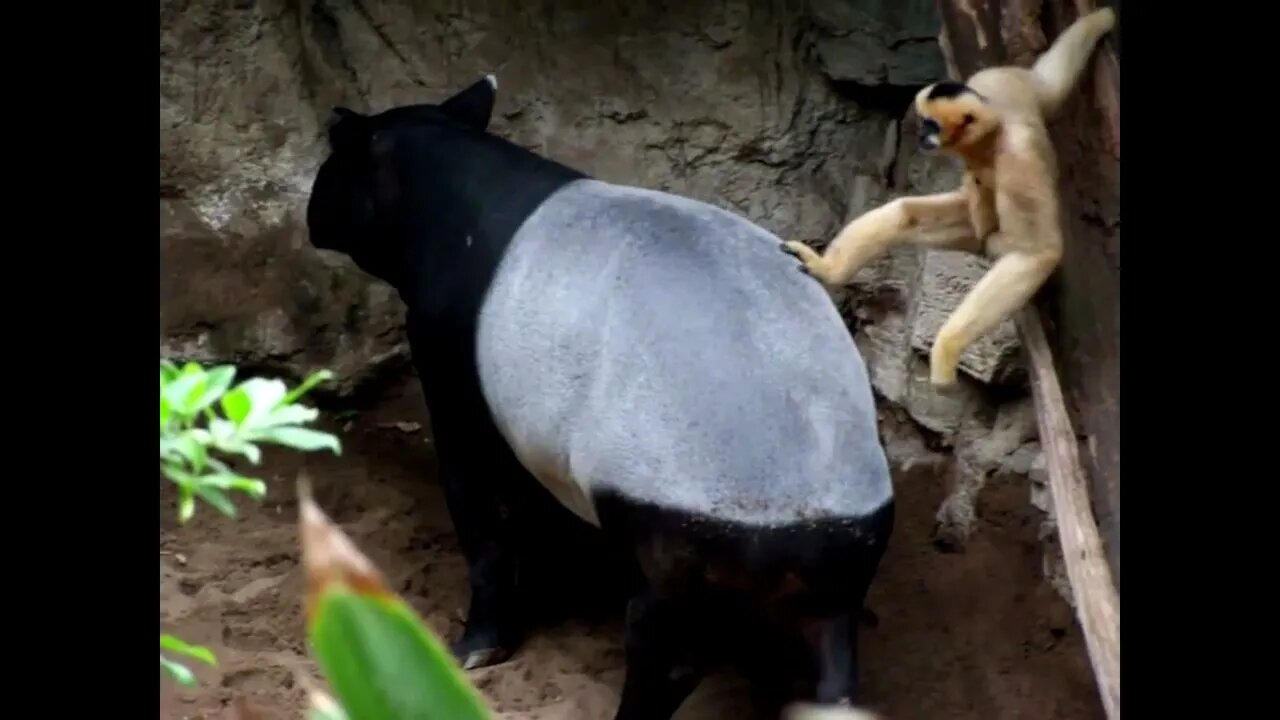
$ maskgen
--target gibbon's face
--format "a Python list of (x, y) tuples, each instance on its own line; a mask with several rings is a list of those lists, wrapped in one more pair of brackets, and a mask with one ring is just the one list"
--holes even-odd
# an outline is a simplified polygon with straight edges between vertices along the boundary
[(981, 139), (991, 128), (991, 112), (979, 96), (967, 87), (957, 83), (943, 82), (925, 88), (916, 96), (915, 107), (920, 119), (919, 144), (922, 149), (929, 151), (962, 147)]

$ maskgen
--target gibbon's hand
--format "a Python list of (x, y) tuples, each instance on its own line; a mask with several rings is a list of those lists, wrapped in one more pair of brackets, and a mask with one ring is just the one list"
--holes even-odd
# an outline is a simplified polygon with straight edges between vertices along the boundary
[(829, 274), (827, 264), (819, 253), (805, 243), (798, 241), (786, 241), (779, 247), (782, 251), (800, 260), (799, 270), (804, 273), (824, 283), (828, 282)]

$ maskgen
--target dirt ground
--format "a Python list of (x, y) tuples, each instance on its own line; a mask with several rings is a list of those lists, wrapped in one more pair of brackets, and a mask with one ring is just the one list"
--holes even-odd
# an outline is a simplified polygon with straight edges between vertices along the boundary
[[(378, 402), (342, 421), (343, 456), (271, 451), (258, 475), (269, 482), (270, 492), (261, 506), (241, 499), (242, 516), (231, 520), (202, 505), (189, 526), (177, 527), (173, 494), (164, 486), (160, 504), (160, 586), (161, 630), (212, 648), (220, 660), (218, 669), (192, 664), (201, 682), (199, 689), (182, 689), (161, 677), (161, 720), (230, 719), (229, 702), (242, 695), (266, 718), (303, 718), (304, 693), (297, 674), (319, 677), (305, 656), (293, 493), (296, 471), (305, 465), (314, 479), (316, 498), (433, 627), (451, 639), (459, 634), (467, 596), (464, 569), (436, 478), (427, 418), (417, 386), (408, 382), (388, 390)], [(944, 494), (944, 481), (929, 469), (898, 475), (899, 518), (891, 546), (867, 601), (878, 622), (860, 630), (864, 703), (890, 720), (976, 719), (1091, 720), (1102, 717), (1080, 633), (1068, 606), (1040, 579), (1035, 512), (1027, 502), (1025, 487), (993, 486), (984, 491), (980, 526), (964, 553), (941, 554), (929, 540), (933, 514)], [(511, 720), (610, 720), (616, 707), (624, 663), (619, 612), (605, 619), (568, 621), (536, 633), (509, 662), (471, 673), (500, 718)], [(729, 675), (710, 678), (681, 709), (679, 720), (745, 719), (739, 682)]]

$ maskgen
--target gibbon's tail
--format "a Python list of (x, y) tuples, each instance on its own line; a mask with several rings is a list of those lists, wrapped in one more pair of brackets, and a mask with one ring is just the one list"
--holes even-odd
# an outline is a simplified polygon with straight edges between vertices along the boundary
[(1107, 7), (1096, 10), (1079, 18), (1060, 34), (1048, 50), (1037, 59), (1032, 68), (1037, 81), (1038, 98), (1042, 113), (1046, 119), (1055, 116), (1077, 84), (1088, 63), (1099, 40), (1113, 29), (1116, 20), (1114, 10)]

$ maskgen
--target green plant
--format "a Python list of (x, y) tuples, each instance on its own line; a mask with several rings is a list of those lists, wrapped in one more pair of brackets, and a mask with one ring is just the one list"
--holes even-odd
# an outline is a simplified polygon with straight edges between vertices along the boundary
[[(329, 450), (340, 455), (342, 443), (332, 434), (304, 427), (318, 418), (318, 410), (297, 403), (306, 392), (333, 376), (328, 370), (317, 371), (291, 391), (280, 379), (251, 377), (234, 386), (236, 367), (222, 364), (208, 369), (191, 361), (182, 366), (161, 358), (160, 367), (160, 472), (178, 487), (178, 520), (184, 524), (193, 516), (197, 497), (231, 518), (238, 514), (228, 492), (237, 491), (259, 500), (267, 491), (264, 481), (237, 472), (216, 455), (241, 456), (257, 466), (262, 458), (259, 445), (270, 444), (305, 451)], [(206, 648), (190, 645), (170, 635), (160, 635), (161, 650), (199, 660), (211, 665), (216, 664), (216, 656)], [(194, 676), (182, 663), (160, 656), (160, 665), (181, 684), (194, 685)]]
[[(337, 699), (313, 688), (309, 720), (395, 720), (439, 718), (443, 720), (491, 720), (488, 708), (442, 641), (400, 597), (389, 590), (378, 570), (312, 500), (307, 482), (299, 482), (299, 529), (307, 583), (307, 631), (312, 653)], [(259, 500), (265, 493), (265, 482), (239, 473), (214, 455), (241, 456), (256, 466), (262, 457), (258, 444), (275, 444), (303, 451), (327, 450), (342, 452), (338, 438), (303, 426), (317, 419), (319, 411), (297, 404), (302, 395), (331, 376), (327, 371), (316, 372), (292, 391), (280, 380), (251, 378), (233, 387), (236, 369), (228, 364), (206, 369), (192, 362), (180, 367), (162, 359), (160, 374), (160, 459), (162, 472), (179, 490), (179, 520), (184, 523), (193, 516), (197, 497), (233, 518), (237, 512), (228, 494), (237, 490)], [(161, 650), (216, 665), (213, 652), (162, 634)], [(195, 684), (194, 676), (184, 665), (161, 654), (161, 666), (182, 684)]]
[(442, 641), (403, 600), (387, 586), (381, 573), (341, 530), (329, 520), (311, 498), (308, 481), (299, 481), (299, 531), (307, 580), (306, 617), (311, 650), (337, 699), (313, 690), (310, 720), (490, 720), (489, 710)]
[(318, 410), (295, 403), (309, 390), (332, 376), (327, 369), (316, 372), (291, 391), (282, 380), (254, 377), (232, 387), (236, 372), (235, 366), (221, 365), (207, 370), (193, 361), (180, 368), (166, 359), (160, 363), (160, 469), (179, 489), (179, 520), (185, 522), (191, 518), (197, 496), (232, 518), (237, 512), (226, 492), (237, 489), (259, 500), (266, 491), (263, 481), (239, 474), (213, 454), (241, 455), (257, 466), (261, 459), (259, 444), (274, 444), (304, 451), (328, 449), (339, 455), (342, 449), (337, 436), (302, 426), (317, 419)]

